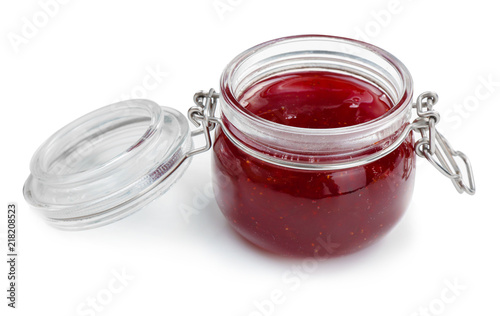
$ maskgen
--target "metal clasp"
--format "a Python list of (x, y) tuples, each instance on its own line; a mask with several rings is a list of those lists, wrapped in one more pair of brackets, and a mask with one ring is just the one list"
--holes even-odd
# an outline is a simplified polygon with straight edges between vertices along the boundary
[(210, 89), (209, 92), (200, 91), (194, 95), (193, 100), (196, 105), (190, 108), (188, 112), (188, 118), (198, 129), (191, 132), (191, 136), (194, 137), (203, 133), (205, 137), (205, 146), (198, 148), (192, 150), (186, 154), (186, 157), (190, 157), (207, 151), (212, 147), (212, 141), (210, 133), (220, 122), (219, 118), (215, 117), (215, 112), (219, 96), (214, 89)]
[[(418, 117), (412, 122), (412, 129), (419, 131), (422, 137), (415, 144), (415, 151), (418, 156), (426, 158), (437, 170), (450, 179), (459, 193), (465, 192), (473, 196), (476, 190), (472, 168), (470, 161), (465, 154), (459, 151), (455, 151), (445, 137), (437, 131), (436, 126), (440, 119), (439, 113), (433, 110), (433, 106), (438, 102), (438, 95), (433, 92), (423, 92), (417, 99), (413, 107), (416, 108)], [(463, 180), (463, 174), (457, 163), (456, 157), (461, 158), (465, 165), (465, 171), (467, 175), (468, 183)]]

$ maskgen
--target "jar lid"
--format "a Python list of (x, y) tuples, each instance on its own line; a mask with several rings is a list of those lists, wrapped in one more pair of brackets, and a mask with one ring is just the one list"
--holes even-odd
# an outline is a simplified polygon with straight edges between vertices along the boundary
[(174, 109), (160, 106), (150, 100), (128, 100), (105, 106), (82, 117), (63, 127), (42, 144), (32, 158), (30, 167), (31, 173), (25, 183), (23, 191), (26, 200), (41, 211), (50, 223), (64, 229), (85, 229), (105, 225), (130, 215), (167, 191), (183, 173), (188, 166), (191, 159), (186, 154), (193, 148), (187, 118)]

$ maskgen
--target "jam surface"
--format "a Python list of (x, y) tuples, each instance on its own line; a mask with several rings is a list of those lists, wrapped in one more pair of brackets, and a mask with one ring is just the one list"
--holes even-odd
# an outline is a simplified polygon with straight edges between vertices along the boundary
[[(218, 128), (214, 145), (213, 174), (216, 198), (220, 208), (235, 230), (257, 246), (276, 253), (289, 256), (335, 256), (347, 254), (368, 246), (385, 234), (398, 222), (408, 205), (413, 190), (415, 159), (412, 134), (390, 154), (370, 164), (342, 170), (322, 171), (297, 170), (267, 163), (248, 154), (238, 148)], [(255, 85), (240, 96), (239, 101), (247, 110), (264, 119), (291, 126), (311, 128), (334, 128), (364, 123), (384, 115), (392, 106), (386, 95), (375, 87), (355, 78), (339, 74), (322, 72), (302, 72), (269, 78)]]
[(285, 125), (307, 128), (333, 128), (349, 126), (368, 122), (386, 113), (393, 106), (385, 93), (377, 88), (363, 81), (347, 75), (328, 72), (305, 72), (303, 73), (293, 73), (269, 78), (256, 84), (241, 95), (239, 101), (247, 110), (264, 119)]

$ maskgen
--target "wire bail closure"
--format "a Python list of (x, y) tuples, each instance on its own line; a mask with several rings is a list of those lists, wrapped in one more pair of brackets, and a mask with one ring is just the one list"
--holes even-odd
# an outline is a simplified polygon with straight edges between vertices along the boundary
[[(450, 179), (459, 193), (465, 192), (470, 195), (475, 194), (476, 188), (471, 163), (467, 156), (462, 152), (454, 150), (446, 138), (436, 130), (436, 124), (441, 120), (438, 112), (433, 109), (438, 100), (438, 95), (434, 92), (425, 92), (419, 95), (413, 106), (416, 110), (418, 117), (410, 124), (406, 128), (394, 143), (386, 148), (361, 161), (352, 161), (344, 163), (325, 165), (297, 166), (298, 169), (331, 170), (354, 167), (377, 160), (391, 152), (400, 145), (412, 130), (420, 132), (421, 138), (415, 142), (415, 152), (420, 157), (426, 158), (437, 170)], [(186, 154), (186, 158), (207, 151), (212, 147), (211, 131), (219, 124), (225, 133), (235, 145), (252, 155), (267, 162), (282, 165), (274, 159), (265, 156), (247, 147), (228, 133), (221, 121), (215, 114), (219, 95), (213, 88), (207, 92), (201, 91), (195, 94), (193, 99), (196, 105), (190, 108), (188, 112), (188, 118), (198, 129), (191, 133), (192, 137), (202, 134), (205, 136), (205, 145)], [(464, 182), (463, 173), (458, 164), (456, 158), (460, 158), (465, 165), (465, 172), (468, 181)]]
[[(460, 193), (465, 192), (470, 195), (474, 194), (476, 190), (472, 167), (469, 159), (464, 153), (454, 150), (447, 139), (443, 135), (437, 131), (436, 126), (440, 119), (439, 113), (433, 109), (434, 105), (438, 102), (438, 95), (434, 92), (424, 92), (418, 96), (416, 103), (412, 105), (416, 109), (418, 117), (413, 121), (412, 126), (413, 129), (420, 132), (421, 138), (415, 142), (415, 149), (417, 156), (425, 158), (439, 171), (444, 175), (451, 180), (456, 189)], [(463, 179), (463, 173), (457, 163), (456, 157), (461, 159), (465, 165), (465, 172), (467, 176), (468, 184)]]
[(193, 96), (193, 100), (196, 105), (190, 108), (188, 112), (188, 119), (199, 129), (192, 131), (191, 136), (193, 137), (203, 133), (205, 137), (205, 146), (192, 150), (186, 154), (186, 157), (190, 157), (207, 151), (212, 147), (212, 141), (210, 133), (215, 128), (217, 124), (220, 124), (220, 119), (215, 116), (215, 112), (219, 95), (213, 88), (208, 91), (210, 92), (199, 91)]

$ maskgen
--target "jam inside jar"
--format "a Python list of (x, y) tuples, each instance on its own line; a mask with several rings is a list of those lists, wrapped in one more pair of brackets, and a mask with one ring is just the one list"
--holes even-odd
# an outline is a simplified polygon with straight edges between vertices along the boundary
[(337, 37), (317, 36), (296, 36), (264, 43), (241, 54), (228, 65), (221, 78), (221, 125), (216, 131), (213, 154), (213, 180), (216, 188), (216, 199), (221, 210), (236, 231), (254, 244), (269, 251), (288, 256), (339, 256), (364, 248), (386, 234), (399, 220), (408, 206), (413, 190), (415, 162), (414, 138), (412, 132), (392, 150), (373, 161), (372, 156), (394, 144), (410, 122), (412, 91), (411, 77), (402, 63), (385, 51), (367, 44)]

